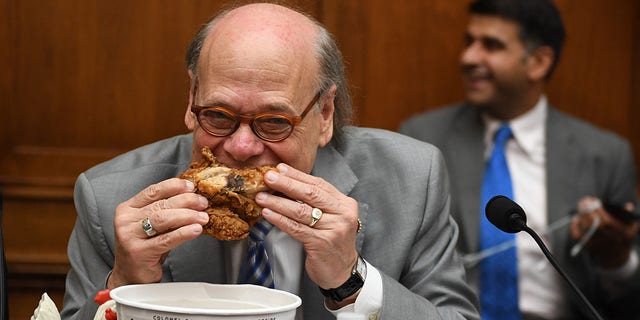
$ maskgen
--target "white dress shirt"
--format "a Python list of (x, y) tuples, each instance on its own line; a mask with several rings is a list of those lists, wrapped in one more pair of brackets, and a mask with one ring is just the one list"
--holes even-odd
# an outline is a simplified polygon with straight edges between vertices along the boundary
[[(527, 215), (527, 225), (539, 234), (547, 247), (551, 248), (550, 238), (546, 233), (550, 224), (557, 221), (548, 221), (546, 182), (546, 155), (545, 138), (548, 101), (543, 95), (533, 109), (509, 122), (514, 137), (508, 141), (505, 150), (512, 181), (514, 200), (523, 208)], [(523, 314), (529, 314), (548, 319), (561, 319), (569, 317), (568, 299), (563, 288), (563, 279), (548, 261), (536, 243), (527, 233), (521, 232), (516, 237), (519, 279), (519, 307)], [(626, 265), (617, 270), (602, 273), (606, 282), (630, 277), (638, 267), (638, 258), (635, 250)], [(493, 136), (502, 123), (485, 115), (485, 143), (488, 147), (484, 158), (490, 157), (493, 142)], [(567, 219), (564, 227), (553, 232), (567, 232), (569, 220)]]

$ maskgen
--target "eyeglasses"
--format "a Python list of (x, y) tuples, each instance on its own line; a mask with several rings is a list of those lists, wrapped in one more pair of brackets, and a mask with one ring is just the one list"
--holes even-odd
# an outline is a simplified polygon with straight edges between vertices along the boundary
[(319, 99), (322, 91), (319, 91), (305, 109), (300, 116), (292, 116), (270, 113), (265, 113), (254, 115), (242, 115), (220, 106), (204, 106), (192, 105), (191, 110), (195, 115), (200, 126), (208, 133), (217, 137), (223, 137), (231, 135), (239, 128), (240, 124), (248, 124), (256, 136), (263, 140), (270, 142), (277, 142), (282, 141), (289, 137), (293, 131), (294, 127), (300, 123)]

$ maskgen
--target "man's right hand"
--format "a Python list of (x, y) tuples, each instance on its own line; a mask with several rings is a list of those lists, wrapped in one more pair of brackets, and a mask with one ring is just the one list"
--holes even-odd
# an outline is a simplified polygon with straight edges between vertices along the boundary
[[(115, 236), (115, 259), (113, 269), (107, 283), (107, 288), (112, 289), (126, 284), (159, 282), (162, 277), (162, 264), (170, 250), (187, 241), (197, 237), (202, 233), (203, 227), (208, 221), (208, 214), (204, 211), (208, 205), (207, 199), (194, 193), (194, 186), (192, 182), (176, 178), (172, 178), (147, 187), (130, 199), (122, 203), (116, 208), (114, 220)], [(157, 234), (149, 237), (142, 228), (142, 221), (147, 217)]]
[[(593, 237), (587, 243), (587, 248), (593, 257), (596, 259), (599, 266), (604, 269), (615, 269), (620, 267), (626, 263), (628, 259), (632, 249), (633, 240), (637, 235), (639, 227), (638, 222), (632, 221), (625, 222), (616, 218), (604, 209), (601, 204), (599, 199), (591, 197), (583, 197), (578, 204), (578, 210), (585, 213), (577, 215), (573, 218), (571, 229), (571, 235), (574, 240), (579, 240), (585, 235), (596, 217), (601, 221)], [(626, 204), (628, 210), (633, 210), (632, 203)]]

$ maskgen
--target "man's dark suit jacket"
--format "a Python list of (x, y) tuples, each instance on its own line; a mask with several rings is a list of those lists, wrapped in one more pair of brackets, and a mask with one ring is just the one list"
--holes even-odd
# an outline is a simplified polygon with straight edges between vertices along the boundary
[[(546, 143), (548, 224), (567, 216), (581, 197), (589, 195), (614, 203), (622, 203), (636, 199), (636, 171), (630, 145), (620, 137), (549, 107), (546, 123)], [(452, 207), (451, 211), (461, 230), (461, 235), (458, 247), (464, 254), (478, 252), (481, 179), (484, 168), (484, 126), (479, 109), (463, 104), (438, 109), (412, 117), (402, 124), (399, 132), (433, 144), (443, 152), (451, 179)], [(599, 283), (598, 273), (585, 250), (575, 258), (570, 257), (569, 251), (572, 244), (568, 228), (554, 232), (552, 236), (552, 251), (562, 267), (594, 305), (600, 309), (607, 319), (640, 319), (640, 313), (625, 312), (640, 307), (640, 272), (627, 282), (628, 286), (621, 297), (608, 295), (602, 289)], [(572, 298), (572, 307), (581, 312), (585, 318), (590, 318), (581, 304), (567, 286), (567, 294)], [(477, 291), (478, 271), (477, 266), (467, 270), (468, 277)], [(631, 300), (635, 308), (623, 304)]]

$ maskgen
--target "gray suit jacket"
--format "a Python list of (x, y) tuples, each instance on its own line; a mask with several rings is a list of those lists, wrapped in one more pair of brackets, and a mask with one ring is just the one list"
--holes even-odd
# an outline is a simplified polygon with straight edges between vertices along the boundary
[[(465, 279), (464, 269), (455, 250), (458, 234), (457, 226), (449, 214), (449, 186), (443, 159), (438, 150), (432, 146), (398, 134), (381, 130), (348, 127), (339, 145), (333, 143), (319, 150), (312, 173), (330, 182), (342, 192), (358, 200), (363, 229), (357, 236), (357, 248), (364, 258), (381, 271), (383, 282), (383, 304), (381, 317), (387, 319), (477, 319), (477, 301)], [(91, 301), (96, 292), (104, 288), (106, 278), (113, 265), (114, 255), (113, 215), (116, 206), (149, 185), (177, 175), (187, 168), (191, 160), (192, 135), (182, 135), (142, 147), (93, 168), (80, 175), (76, 183), (75, 198), (78, 218), (69, 242), (68, 253), (72, 268), (67, 277), (62, 319), (90, 319), (97, 306)], [(209, 236), (202, 236), (171, 251), (164, 264), (163, 281), (203, 281), (213, 283), (226, 283), (225, 260), (223, 249), (226, 244)], [(333, 319), (332, 315), (324, 309), (322, 297), (316, 285), (304, 275), (301, 294), (303, 302), (301, 308), (305, 319)]]
[[(605, 201), (620, 203), (636, 199), (636, 171), (629, 143), (619, 137), (549, 107), (546, 128), (546, 142), (548, 217), (549, 224), (569, 214), (581, 197), (588, 195), (596, 196)], [(452, 208), (451, 212), (458, 223), (461, 231), (459, 247), (463, 253), (478, 252), (481, 179), (484, 168), (484, 128), (478, 108), (462, 105), (455, 105), (412, 117), (401, 125), (399, 132), (433, 144), (442, 150), (451, 178)], [(623, 297), (613, 297), (605, 294), (598, 281), (598, 274), (586, 251), (576, 258), (571, 258), (569, 253), (572, 242), (567, 228), (553, 233), (551, 250), (563, 268), (589, 299), (609, 319), (636, 319), (639, 313), (624, 312), (630, 307), (621, 308), (622, 301), (634, 301), (636, 307), (639, 300), (640, 274), (636, 274)], [(478, 271), (475, 267), (466, 271), (477, 291)], [(588, 318), (582, 305), (573, 294), (568, 292), (575, 308)]]

